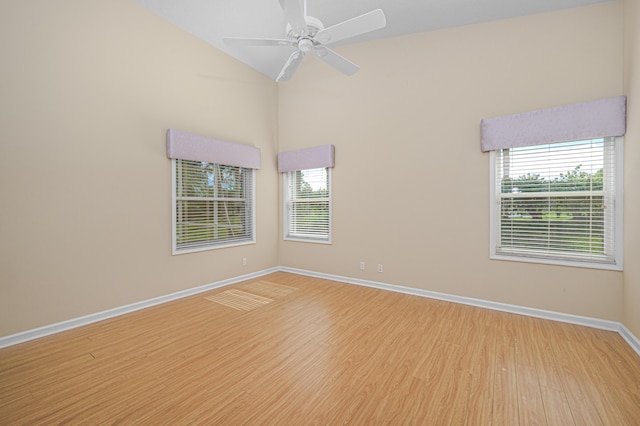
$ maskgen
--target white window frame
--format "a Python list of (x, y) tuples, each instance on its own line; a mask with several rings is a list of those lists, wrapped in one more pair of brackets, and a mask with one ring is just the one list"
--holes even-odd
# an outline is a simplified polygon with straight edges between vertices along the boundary
[[(176, 159), (171, 159), (172, 175), (172, 254), (176, 255), (231, 247), (256, 243), (256, 194), (255, 186), (256, 174), (254, 169), (244, 168), (250, 182), (250, 194), (244, 198), (245, 204), (245, 210), (250, 210), (251, 231), (249, 236), (242, 239), (238, 239), (230, 241), (222, 241), (218, 242), (214, 241), (197, 246), (180, 248), (178, 242), (178, 231), (179, 207), (178, 184), (179, 174), (177, 170), (180, 165), (182, 160)], [(214, 200), (213, 196), (205, 199)], [(194, 199), (196, 197), (184, 197)]]
[(319, 199), (304, 199), (304, 202), (328, 201), (328, 221), (327, 226), (328, 232), (326, 236), (319, 236), (314, 234), (294, 233), (290, 228), (290, 215), (292, 210), (291, 205), (291, 176), (298, 171), (292, 171), (283, 173), (282, 177), (283, 189), (282, 193), (283, 207), (283, 239), (287, 241), (309, 242), (313, 243), (332, 244), (332, 171), (331, 167), (321, 168), (327, 171), (327, 181), (328, 197)]
[(500, 205), (496, 175), (496, 151), (490, 151), (490, 259), (547, 264), (589, 268), (619, 271), (623, 270), (623, 166), (623, 137), (610, 138), (614, 140), (615, 170), (615, 182), (612, 189), (613, 193), (614, 212), (610, 216), (608, 220), (613, 220), (613, 235), (605, 235), (605, 239), (614, 237), (613, 254), (614, 259), (613, 263), (605, 263), (589, 261), (549, 258), (532, 250), (530, 255), (523, 254), (513, 255), (497, 252), (500, 237), (501, 227), (499, 219)]

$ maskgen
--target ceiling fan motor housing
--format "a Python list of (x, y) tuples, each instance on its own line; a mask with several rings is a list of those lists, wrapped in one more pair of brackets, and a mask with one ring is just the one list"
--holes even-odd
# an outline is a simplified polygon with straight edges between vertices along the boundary
[(292, 40), (296, 40), (301, 37), (307, 37), (312, 38), (316, 35), (318, 31), (322, 30), (325, 28), (322, 22), (317, 18), (310, 16), (306, 16), (305, 19), (308, 29), (308, 34), (296, 34), (289, 23), (287, 23), (286, 28), (287, 36)]

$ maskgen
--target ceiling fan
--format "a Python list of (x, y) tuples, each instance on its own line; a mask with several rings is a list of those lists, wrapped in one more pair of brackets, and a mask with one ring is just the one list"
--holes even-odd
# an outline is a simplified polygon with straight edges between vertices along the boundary
[(386, 23), (386, 18), (384, 13), (380, 8), (325, 28), (320, 20), (311, 16), (307, 16), (305, 0), (303, 10), (299, 0), (282, 0), (283, 10), (287, 23), (285, 39), (244, 38), (238, 37), (224, 37), (225, 42), (232, 45), (282, 47), (292, 47), (297, 48), (289, 57), (275, 80), (279, 82), (289, 80), (306, 54), (312, 52), (319, 59), (346, 75), (351, 75), (360, 70), (358, 66), (327, 47), (334, 43), (385, 27)]

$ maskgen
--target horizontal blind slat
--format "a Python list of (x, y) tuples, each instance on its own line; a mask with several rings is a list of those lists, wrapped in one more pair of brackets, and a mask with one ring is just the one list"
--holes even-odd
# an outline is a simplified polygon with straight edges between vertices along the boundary
[(608, 262), (613, 261), (613, 203), (612, 194), (615, 177), (613, 139), (596, 139), (586, 141), (566, 142), (500, 150), (496, 154), (495, 185), (496, 191), (498, 231), (496, 253), (533, 257), (538, 256), (560, 259), (590, 259)]
[(314, 169), (286, 172), (286, 179), (286, 219), (285, 228), (286, 236), (290, 238), (316, 240), (328, 240), (330, 231), (330, 213), (329, 168)]
[(186, 250), (253, 241), (253, 170), (239, 167), (185, 160), (174, 160), (176, 169), (175, 218), (175, 250)]

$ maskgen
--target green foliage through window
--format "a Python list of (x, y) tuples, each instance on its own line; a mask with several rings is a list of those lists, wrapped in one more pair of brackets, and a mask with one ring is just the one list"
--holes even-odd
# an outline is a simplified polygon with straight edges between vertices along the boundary
[(285, 187), (285, 238), (318, 241), (329, 241), (330, 237), (330, 168), (322, 168), (288, 172), (284, 175)]
[(496, 253), (532, 257), (584, 259), (610, 262), (614, 234), (613, 230), (615, 185), (614, 141), (609, 138), (504, 149), (495, 153), (496, 163), (495, 175), (498, 228)]
[(176, 250), (189, 250), (214, 247), (253, 240), (252, 176), (253, 170), (232, 166), (185, 160), (175, 160), (175, 245)]

